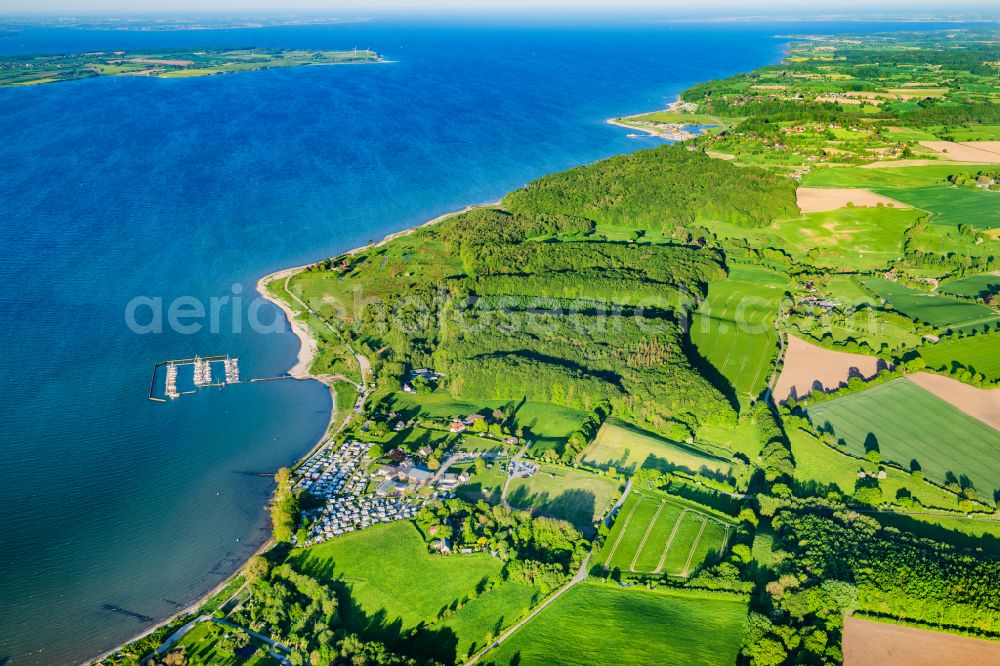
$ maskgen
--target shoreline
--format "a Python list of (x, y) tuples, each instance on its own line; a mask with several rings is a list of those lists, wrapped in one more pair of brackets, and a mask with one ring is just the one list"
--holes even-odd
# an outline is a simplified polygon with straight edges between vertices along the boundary
[[(684, 129), (682, 123), (667, 123), (678, 125), (677, 129), (660, 130), (654, 127), (630, 125), (627, 121), (657, 112), (658, 111), (648, 111), (630, 115), (606, 119), (605, 123), (631, 130), (643, 132), (651, 136), (677, 142), (687, 141), (704, 133), (703, 129), (693, 133)], [(685, 102), (678, 96), (676, 100), (670, 103), (662, 110), (667, 112), (682, 113), (689, 103)], [(690, 125), (697, 125), (697, 123), (690, 123)]]
[[(275, 295), (268, 289), (268, 285), (276, 280), (287, 280), (294, 275), (315, 265), (323, 260), (319, 260), (303, 265), (279, 270), (260, 277), (256, 283), (256, 289), (260, 296), (280, 309), (288, 322), (291, 331), (298, 339), (300, 344), (295, 363), (287, 373), (295, 379), (304, 380), (314, 379), (327, 386), (331, 394), (331, 407), (329, 420), (323, 434), (315, 444), (289, 467), (293, 469), (298, 467), (326, 443), (331, 435), (329, 429), (335, 423), (337, 414), (334, 384), (328, 376), (312, 374), (310, 368), (317, 350), (317, 342), (308, 327), (282, 298)], [(84, 659), (80, 664), (92, 664), (111, 656), (126, 646), (145, 637), (178, 618), (195, 612), (209, 599), (220, 591), (237, 575), (243, 570), (249, 560), (267, 550), (275, 543), (270, 535), (257, 549), (232, 572), (209, 591), (188, 606), (97, 656)], [(479, 204), (473, 204), (445, 213), (412, 227), (388, 234), (381, 239), (343, 252), (336, 256), (357, 254), (363, 251), (384, 245), (398, 238), (409, 235), (420, 229), (436, 224), (449, 218), (475, 209), (497, 207), (502, 200), (496, 200)]]
[[(261, 297), (278, 307), (284, 314), (289, 324), (291, 331), (298, 339), (300, 344), (296, 362), (288, 372), (295, 379), (315, 379), (324, 383), (330, 384), (325, 376), (312, 374), (310, 369), (317, 350), (318, 344), (308, 327), (298, 316), (287, 302), (269, 290), (269, 285), (278, 279), (286, 281), (293, 276), (319, 263), (323, 259), (303, 265), (279, 270), (261, 277), (256, 281), (256, 288)], [(420, 229), (431, 226), (451, 217), (480, 208), (491, 208), (500, 205), (501, 199), (479, 204), (468, 205), (460, 209), (445, 213), (412, 227), (388, 234), (381, 239), (343, 252), (335, 256), (352, 256), (369, 249), (380, 247), (398, 238), (409, 235)]]

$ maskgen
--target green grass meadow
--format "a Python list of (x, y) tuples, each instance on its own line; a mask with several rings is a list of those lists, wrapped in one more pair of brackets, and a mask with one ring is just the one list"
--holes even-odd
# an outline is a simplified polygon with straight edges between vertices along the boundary
[(993, 294), (1000, 293), (1000, 275), (993, 273), (974, 275), (941, 284), (939, 288), (941, 292), (974, 298), (983, 298)]
[(964, 301), (912, 288), (904, 284), (880, 278), (868, 278), (862, 282), (887, 301), (897, 310), (914, 319), (925, 322), (942, 330), (951, 329), (964, 331), (995, 327), (1000, 321), (1000, 315), (985, 305)]
[(594, 440), (582, 453), (580, 459), (582, 463), (604, 469), (613, 466), (617, 471), (628, 474), (642, 468), (666, 471), (680, 470), (692, 473), (704, 472), (728, 475), (731, 467), (728, 461), (721, 460), (687, 446), (679, 444), (620, 422), (610, 420), (602, 426)]
[[(844, 496), (853, 494), (860, 470), (870, 473), (878, 473), (880, 465), (851, 457), (831, 448), (809, 433), (797, 428), (791, 428), (787, 431), (796, 465), (794, 474), (799, 493), (824, 496), (831, 485)], [(930, 483), (915, 478), (908, 473), (890, 467), (885, 469), (886, 477), (878, 482), (885, 498), (890, 502), (901, 492), (910, 494), (925, 507), (952, 510), (956, 508), (957, 500), (955, 495)]]
[(1000, 432), (963, 412), (904, 378), (900, 378), (863, 391), (815, 405), (807, 410), (810, 421), (818, 428), (830, 431), (856, 455), (864, 455), (869, 448), (877, 448), (883, 460), (893, 461), (908, 469), (915, 460), (926, 477), (941, 483), (952, 481), (965, 485), (971, 483), (982, 497), (992, 499), (995, 491), (1000, 489)]
[(786, 278), (766, 269), (746, 266), (734, 266), (728, 279), (710, 283), (708, 297), (693, 316), (690, 332), (692, 341), (702, 356), (727, 379), (742, 405), (756, 398), (765, 387), (771, 371), (771, 362), (777, 352), (777, 339), (773, 324), (779, 304), (785, 293)]
[(961, 338), (947, 338), (936, 344), (925, 344), (919, 348), (920, 355), (930, 368), (942, 371), (950, 371), (955, 364), (984, 375), (989, 380), (1000, 379), (1000, 334), (993, 333), (988, 335), (978, 335)]
[[(487, 554), (441, 556), (430, 554), (414, 525), (406, 520), (354, 532), (306, 549), (294, 550), (289, 558), (296, 568), (321, 580), (333, 582), (338, 588), (341, 616), (348, 629), (372, 640), (390, 640), (401, 632), (422, 625), (426, 626), (424, 640), (433, 645), (433, 655), (448, 661), (464, 655), (473, 642), (481, 646), (486, 633), (498, 625), (512, 622), (523, 615), (535, 592), (509, 582), (485, 593), (456, 610), (486, 579), (499, 573), (503, 563)], [(448, 608), (453, 611), (446, 619), (442, 615)]]
[(568, 467), (542, 464), (538, 472), (528, 478), (513, 478), (509, 484), (507, 498), (512, 507), (569, 521), (586, 534), (593, 533), (593, 523), (611, 507), (619, 491), (619, 482), (608, 477)]
[(694, 664), (708, 666), (734, 663), (740, 647), (747, 606), (744, 601), (714, 598), (698, 598), (667, 591), (620, 587), (588, 581), (575, 586), (545, 609), (484, 659), (484, 663), (502, 665), (525, 664), (621, 664)]

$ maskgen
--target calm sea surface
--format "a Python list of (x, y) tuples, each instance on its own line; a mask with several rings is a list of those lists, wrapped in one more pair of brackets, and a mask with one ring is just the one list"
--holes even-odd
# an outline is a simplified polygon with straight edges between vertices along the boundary
[[(320, 438), (329, 417), (330, 397), (318, 382), (286, 380), (205, 391), (164, 405), (146, 401), (152, 364), (171, 357), (228, 353), (240, 357), (244, 376), (280, 375), (293, 364), (298, 342), (290, 333), (253, 333), (248, 316), (267, 323), (281, 316), (270, 305), (251, 311), (256, 280), (265, 272), (322, 258), (466, 204), (491, 200), (541, 174), (656, 144), (654, 139), (631, 139), (604, 119), (660, 107), (692, 83), (774, 62), (784, 46), (774, 33), (872, 29), (858, 24), (704, 26), (659, 24), (556, 27), (550, 26), (432, 24), (382, 20), (358, 25), (153, 33), (33, 29), (0, 40), (0, 53), (37, 53), (166, 47), (245, 46), (301, 48), (373, 48), (396, 63), (370, 66), (313, 67), (189, 79), (110, 78), (0, 90), (0, 463), (0, 664), (71, 663), (111, 647), (200, 596), (237, 567), (266, 537), (265, 503), (273, 481), (257, 475), (294, 462)], [(219, 332), (136, 334), (126, 324), (126, 305), (137, 296), (162, 299), (164, 313), (176, 298), (208, 299), (239, 295), (241, 332), (234, 331), (232, 301), (222, 307)]]

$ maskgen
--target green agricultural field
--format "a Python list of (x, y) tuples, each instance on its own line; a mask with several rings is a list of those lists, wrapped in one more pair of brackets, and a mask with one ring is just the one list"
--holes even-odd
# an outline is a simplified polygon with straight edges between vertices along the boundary
[[(447, 663), (454, 660), (460, 663), (468, 656), (482, 649), (488, 642), (489, 635), (512, 624), (524, 616), (539, 599), (539, 591), (530, 585), (518, 583), (506, 583), (477, 597), (447, 618), (432, 626), (426, 631), (418, 632), (413, 639), (413, 653), (433, 655)], [(452, 632), (457, 640), (452, 649), (449, 638)]]
[[(443, 609), (469, 597), (483, 581), (501, 572), (502, 562), (485, 554), (442, 556), (430, 554), (413, 523), (402, 521), (354, 532), (306, 549), (294, 550), (289, 558), (293, 566), (307, 574), (343, 587), (340, 610), (343, 621), (350, 630), (375, 640), (389, 640), (403, 630), (429, 624), (428, 631), (438, 629), (437, 621)], [(458, 643), (445, 641), (444, 652), (450, 647), (453, 659), (458, 644), (482, 643), (484, 635), (500, 620), (511, 622), (524, 611), (524, 594), (503, 592), (498, 588), (490, 592), (494, 599), (479, 606), (489, 605), (495, 614), (491, 621), (481, 624), (481, 608), (470, 605), (461, 610), (478, 616), (478, 621), (463, 622), (455, 613), (451, 616), (449, 625)]]
[[(858, 471), (878, 473), (880, 465), (851, 457), (837, 451), (820, 441), (811, 434), (798, 428), (789, 428), (787, 432), (796, 464), (794, 475), (799, 493), (825, 496), (831, 485), (840, 493), (848, 496), (854, 494)], [(956, 508), (957, 500), (954, 494), (924, 481), (916, 479), (908, 473), (892, 468), (885, 468), (886, 478), (879, 481), (885, 500), (893, 502), (899, 493), (909, 493), (925, 507), (952, 510)]]
[(732, 268), (729, 278), (711, 283), (708, 296), (694, 315), (690, 331), (692, 341), (700, 353), (730, 384), (742, 405), (756, 398), (765, 387), (771, 372), (771, 363), (777, 352), (777, 339), (773, 324), (787, 281), (784, 277), (762, 268), (736, 265)]
[(836, 210), (806, 214), (802, 218), (776, 222), (769, 230), (774, 245), (809, 258), (814, 265), (840, 270), (847, 268), (863, 271), (886, 267), (894, 260), (903, 257), (904, 231), (915, 223), (922, 213), (913, 209), (866, 207), (844, 207)]
[(816, 428), (832, 432), (855, 455), (864, 455), (868, 449), (878, 449), (883, 460), (893, 461), (908, 470), (916, 463), (928, 478), (941, 483), (955, 482), (964, 485), (973, 485), (981, 497), (992, 499), (995, 491), (1000, 490), (1000, 458), (995, 454), (1000, 448), (1000, 433), (984, 423), (964, 413), (903, 377), (860, 392), (808, 407), (807, 416)]
[(928, 132), (913, 128), (905, 127), (890, 127), (887, 132), (887, 136), (890, 140), (897, 141), (922, 141), (926, 140), (931, 141), (938, 140), (938, 137)]
[(730, 469), (729, 463), (687, 446), (679, 444), (620, 422), (610, 420), (602, 426), (593, 442), (582, 452), (580, 460), (585, 464), (604, 469), (615, 467), (619, 472), (629, 474), (640, 468), (668, 471), (679, 470), (690, 473), (719, 474), (728, 476)]
[[(973, 257), (988, 257), (1000, 254), (1000, 242), (994, 239), (984, 240), (978, 233), (974, 235), (967, 232), (960, 231), (959, 227), (940, 224), (929, 224), (910, 234), (908, 249), (915, 252), (922, 252), (946, 256), (950, 254)], [(933, 277), (939, 277), (941, 273), (940, 269), (930, 268), (927, 274)], [(919, 269), (911, 271), (916, 273)]]
[(699, 598), (672, 591), (625, 588), (588, 581), (574, 587), (544, 610), (494, 651), (486, 655), (484, 663), (497, 665), (530, 664), (596, 664), (611, 663), (624, 665), (653, 664), (697, 664), (701, 666), (728, 665), (735, 662), (741, 643), (747, 607), (744, 601), (714, 598)]
[(664, 573), (673, 576), (686, 577), (693, 571), (712, 553), (720, 554), (724, 551), (728, 542), (731, 524), (697, 509), (697, 505), (660, 492), (643, 490), (632, 492), (617, 514), (614, 525), (598, 556), (598, 560), (607, 568), (616, 568), (624, 572), (657, 574)]
[(586, 534), (593, 533), (593, 523), (610, 508), (619, 492), (619, 482), (597, 474), (562, 466), (542, 464), (538, 472), (528, 478), (513, 478), (508, 487), (507, 499), (512, 507), (569, 521)]
[(995, 333), (988, 335), (978, 335), (962, 338), (947, 338), (936, 344), (925, 344), (919, 348), (920, 355), (930, 368), (941, 371), (949, 371), (957, 364), (971, 371), (982, 374), (989, 380), (1000, 380), (1000, 335)]
[(929, 127), (927, 131), (935, 131), (942, 135), (946, 135), (949, 140), (958, 142), (975, 141), (995, 141), (1000, 140), (1000, 125), (985, 125), (963, 126)]
[(1000, 228), (1000, 203), (995, 193), (972, 188), (966, 188), (942, 185), (912, 188), (873, 188), (875, 192), (891, 197), (916, 208), (932, 212), (931, 223), (958, 227), (961, 223), (982, 230)]
[(993, 516), (983, 515), (972, 517), (916, 514), (880, 514), (877, 519), (883, 525), (914, 533), (923, 537), (951, 544), (961, 549), (986, 552), (994, 557), (1000, 557), (1000, 523)]
[(898, 311), (914, 319), (925, 322), (942, 330), (951, 329), (963, 331), (978, 330), (996, 327), (1000, 319), (1000, 315), (985, 305), (958, 300), (909, 287), (904, 284), (879, 278), (868, 278), (862, 282), (887, 301)]
[(836, 210), (812, 213), (778, 220), (766, 227), (752, 229), (724, 223), (709, 223), (707, 227), (719, 236), (746, 240), (751, 246), (781, 248), (794, 257), (816, 266), (839, 270), (852, 269), (858, 271), (868, 271), (885, 267), (903, 254), (904, 233), (923, 213), (913, 209), (879, 207), (845, 207)]
[(947, 176), (958, 173), (976, 174), (983, 166), (949, 165), (928, 165), (930, 166), (871, 169), (856, 167), (837, 169), (818, 169), (804, 176), (802, 182), (803, 186), (818, 187), (863, 187), (905, 203), (910, 206), (933, 213), (930, 221), (934, 224), (957, 226), (963, 224), (979, 229), (990, 229), (1000, 227), (1000, 210), (995, 193), (969, 188), (955, 187), (947, 184)]
[(968, 276), (964, 278), (947, 282), (940, 285), (939, 291), (946, 293), (973, 298), (983, 298), (1000, 293), (1000, 275), (992, 273)]
[(847, 306), (856, 307), (866, 304), (875, 305), (878, 301), (851, 276), (845, 276), (829, 275), (823, 283), (823, 289), (831, 298)]
[[(886, 168), (873, 168), (852, 167), (816, 169), (804, 175), (801, 184), (810, 187), (831, 187), (848, 188), (852, 187), (882, 189), (899, 189), (918, 188), (926, 186), (943, 186), (949, 175), (964, 172), (973, 174), (983, 167), (980, 166), (936, 165)], [(895, 198), (892, 194), (884, 193), (888, 196)]]

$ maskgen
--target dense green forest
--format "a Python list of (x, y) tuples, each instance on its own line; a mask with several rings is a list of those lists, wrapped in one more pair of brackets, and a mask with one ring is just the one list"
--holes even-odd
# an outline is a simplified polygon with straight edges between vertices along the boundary
[(524, 214), (557, 213), (581, 216), (606, 224), (615, 224), (650, 229), (663, 229), (675, 224), (685, 225), (706, 219), (726, 222), (749, 227), (764, 226), (777, 217), (795, 215), (794, 183), (760, 170), (739, 170), (721, 161), (709, 159), (698, 151), (688, 151), (678, 147), (664, 147), (611, 158), (591, 165), (544, 177), (508, 195), (502, 202), (507, 209)]

